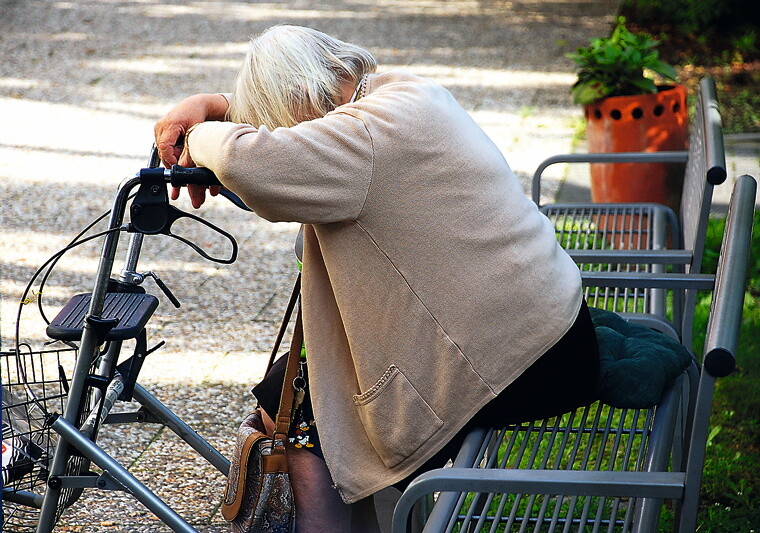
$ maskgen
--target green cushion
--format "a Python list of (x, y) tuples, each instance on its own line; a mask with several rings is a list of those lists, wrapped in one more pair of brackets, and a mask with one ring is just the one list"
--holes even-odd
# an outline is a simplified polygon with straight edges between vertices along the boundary
[(659, 402), (665, 390), (690, 364), (692, 357), (688, 350), (677, 341), (666, 335), (639, 324), (627, 321), (611, 311), (595, 308), (589, 308), (599, 344), (600, 358), (600, 369), (597, 393), (601, 401), (615, 407), (626, 408), (651, 408)]

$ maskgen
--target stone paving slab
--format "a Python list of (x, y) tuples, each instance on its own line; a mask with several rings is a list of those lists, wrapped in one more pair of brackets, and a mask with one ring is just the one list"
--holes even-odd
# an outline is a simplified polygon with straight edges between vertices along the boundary
[[(731, 191), (736, 178), (747, 173), (760, 181), (760, 134), (730, 134), (725, 136), (725, 144), (727, 155), (727, 167), (728, 177), (725, 183), (715, 188), (712, 207), (712, 213), (718, 215), (725, 215), (729, 203)], [(756, 202), (756, 209), (760, 209), (760, 197)]]

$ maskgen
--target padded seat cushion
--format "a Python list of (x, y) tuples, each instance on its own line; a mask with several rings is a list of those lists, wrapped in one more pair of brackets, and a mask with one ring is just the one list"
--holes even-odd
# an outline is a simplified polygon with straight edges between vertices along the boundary
[(659, 402), (665, 390), (689, 365), (692, 359), (690, 352), (677, 341), (666, 335), (639, 324), (627, 321), (611, 311), (595, 308), (589, 308), (599, 344), (600, 360), (599, 380), (597, 386), (597, 395), (600, 400), (612, 406), (622, 408), (651, 408)]

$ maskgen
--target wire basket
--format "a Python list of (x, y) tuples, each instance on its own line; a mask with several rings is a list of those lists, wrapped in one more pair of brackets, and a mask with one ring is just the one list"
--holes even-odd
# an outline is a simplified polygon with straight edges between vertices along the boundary
[(26, 531), (35, 529), (41, 497), (44, 492), (48, 466), (57, 442), (56, 434), (45, 422), (46, 414), (56, 412), (63, 413), (68, 385), (67, 375), (71, 375), (78, 351), (74, 348), (34, 351), (23, 344), (18, 351), (0, 352), (0, 382), (2, 386), (2, 463), (4, 528), (8, 531)]

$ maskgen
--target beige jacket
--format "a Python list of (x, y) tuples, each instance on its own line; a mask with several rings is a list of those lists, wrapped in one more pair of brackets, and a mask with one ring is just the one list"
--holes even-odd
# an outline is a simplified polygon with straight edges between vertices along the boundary
[(187, 141), (193, 161), (214, 171), (221, 181), (266, 220), (306, 222), (303, 276), (303, 312), (313, 406), (325, 459), (342, 498), (350, 504), (409, 475), (453, 437), (463, 424), (563, 336), (575, 319), (582, 301), (579, 269), (557, 244), (551, 224), (527, 198), (499, 150), (445, 89), (429, 81), (398, 71), (368, 77), (366, 96), (319, 119), (275, 130), (221, 122), (204, 123), (192, 129)]

